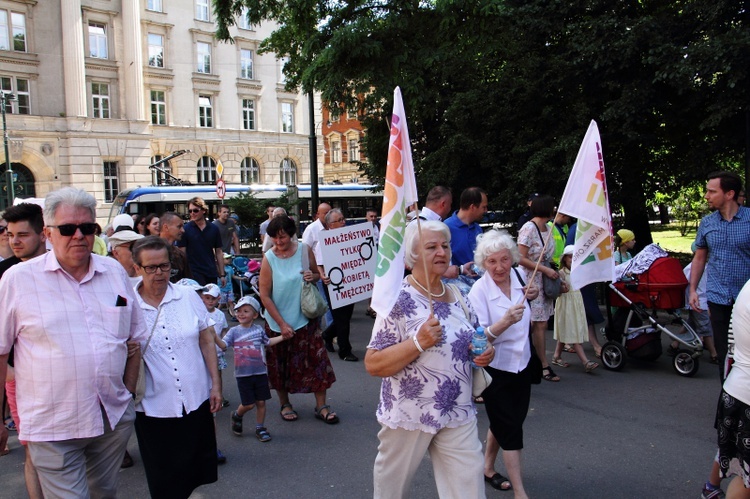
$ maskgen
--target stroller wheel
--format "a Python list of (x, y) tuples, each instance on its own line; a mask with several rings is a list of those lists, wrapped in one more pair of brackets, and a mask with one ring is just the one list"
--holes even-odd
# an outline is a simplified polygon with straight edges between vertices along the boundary
[(699, 371), (699, 359), (693, 357), (693, 355), (690, 351), (683, 349), (679, 349), (673, 360), (673, 367), (676, 373), (685, 377), (692, 377)]
[(602, 346), (601, 355), (601, 359), (602, 363), (606, 369), (616, 371), (622, 370), (627, 361), (627, 355), (625, 349), (622, 344), (613, 341), (609, 341)]

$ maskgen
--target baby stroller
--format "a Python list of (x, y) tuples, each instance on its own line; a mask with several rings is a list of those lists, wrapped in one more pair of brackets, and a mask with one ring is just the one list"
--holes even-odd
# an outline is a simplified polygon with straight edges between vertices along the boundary
[[(609, 284), (607, 296), (608, 326), (604, 333), (608, 341), (602, 346), (601, 359), (606, 369), (618, 371), (624, 367), (629, 357), (641, 360), (656, 360), (662, 353), (661, 332), (679, 343), (679, 348), (673, 360), (673, 368), (681, 376), (691, 377), (697, 373), (703, 347), (699, 336), (680, 315), (680, 310), (684, 307), (685, 289), (689, 286), (678, 259), (658, 255), (666, 253), (659, 247), (655, 258), (649, 258), (648, 251), (640, 261), (632, 260), (619, 266), (621, 280)], [(673, 333), (666, 325), (683, 326), (685, 333)], [(613, 317), (610, 306), (618, 307)]]

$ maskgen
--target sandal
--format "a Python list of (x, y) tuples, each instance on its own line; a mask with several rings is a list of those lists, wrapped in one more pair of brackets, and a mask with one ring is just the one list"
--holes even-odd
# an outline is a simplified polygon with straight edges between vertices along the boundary
[(553, 358), (551, 362), (552, 364), (565, 368), (569, 367), (570, 364), (566, 362), (565, 362), (560, 358)]
[[(325, 405), (318, 408), (315, 408), (314, 413), (315, 417), (323, 421), (327, 424), (335, 424), (339, 422), (339, 418), (331, 409), (329, 405)], [(325, 410), (327, 412), (324, 414), (321, 412)]]
[(271, 440), (271, 438), (270, 434), (265, 427), (259, 427), (261, 428), (256, 428), (255, 434), (257, 438), (260, 442), (267, 442)]
[(710, 363), (713, 364), (719, 364), (718, 356), (712, 356), (710, 359)]
[(494, 473), (492, 477), (484, 476), (484, 480), (490, 484), (494, 488), (498, 490), (505, 491), (511, 490), (512, 486), (508, 478), (498, 473)]
[(484, 404), (485, 402), (483, 397), (481, 396), (477, 396), (479, 397), (474, 397), (473, 400), (475, 404)]
[(572, 347), (568, 345), (565, 345), (563, 349), (564, 352), (571, 353), (576, 353), (575, 349)]
[[(298, 416), (297, 412), (293, 410), (292, 404), (287, 403), (282, 405), (280, 411), (280, 415), (284, 421), (292, 422), (297, 420)], [(288, 408), (290, 411), (283, 411)]]
[(11, 417), (5, 418), (4, 425), (8, 431), (17, 431), (17, 427), (15, 422), (14, 421)]
[(590, 373), (595, 369), (599, 367), (599, 364), (596, 362), (590, 361), (585, 364), (585, 371), (586, 373)]
[(556, 375), (552, 369), (548, 366), (542, 370), (543, 375), (542, 378), (547, 381), (554, 382), (558, 382), (560, 381), (560, 377)]

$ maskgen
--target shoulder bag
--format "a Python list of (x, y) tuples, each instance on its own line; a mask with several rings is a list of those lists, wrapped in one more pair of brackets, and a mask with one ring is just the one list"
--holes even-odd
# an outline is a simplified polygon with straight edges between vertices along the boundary
[(145, 369), (145, 362), (144, 357), (149, 345), (155, 330), (162, 307), (162, 305), (160, 305), (157, 311), (157, 315), (151, 330), (151, 332), (144, 348), (141, 354), (138, 377), (134, 397), (134, 401), (136, 405), (141, 402), (145, 395), (146, 388)]
[[(562, 281), (560, 277), (556, 279), (552, 279), (548, 277), (542, 272), (543, 288), (542, 290), (545, 296), (553, 300), (560, 296), (562, 289)], [(557, 270), (555, 265), (549, 259), (544, 259), (540, 262), (540, 266), (543, 266)], [(542, 245), (542, 250), (544, 247), (544, 239), (538, 226), (535, 222), (532, 221), (539, 235)]]
[[(301, 308), (304, 316), (310, 319), (315, 319), (325, 314), (328, 309), (328, 304), (315, 285), (311, 282), (303, 281), (301, 293)], [(298, 243), (301, 245), (303, 272), (309, 268), (309, 264), (308, 247), (303, 243)]]
[[(478, 367), (473, 369), (472, 378), (472, 396), (475, 398), (480, 397), (484, 391), (488, 388), (492, 381), (492, 378), (484, 368)], [(471, 321), (470, 315), (467, 307), (464, 301), (463, 296), (456, 285), (448, 284), (452, 291), (457, 297), (468, 321)]]

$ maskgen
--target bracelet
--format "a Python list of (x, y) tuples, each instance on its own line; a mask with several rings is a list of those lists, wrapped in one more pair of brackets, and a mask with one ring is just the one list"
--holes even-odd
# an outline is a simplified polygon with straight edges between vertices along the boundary
[(463, 274), (463, 265), (459, 265), (457, 266), (459, 275)]
[(417, 338), (417, 337), (416, 333), (412, 338), (414, 343), (416, 347), (420, 353), (424, 353), (425, 350), (421, 347)]
[(485, 331), (486, 335), (490, 336), (493, 340), (495, 340), (499, 337), (496, 335), (492, 334), (491, 330), (491, 326), (488, 325), (485, 329)]

